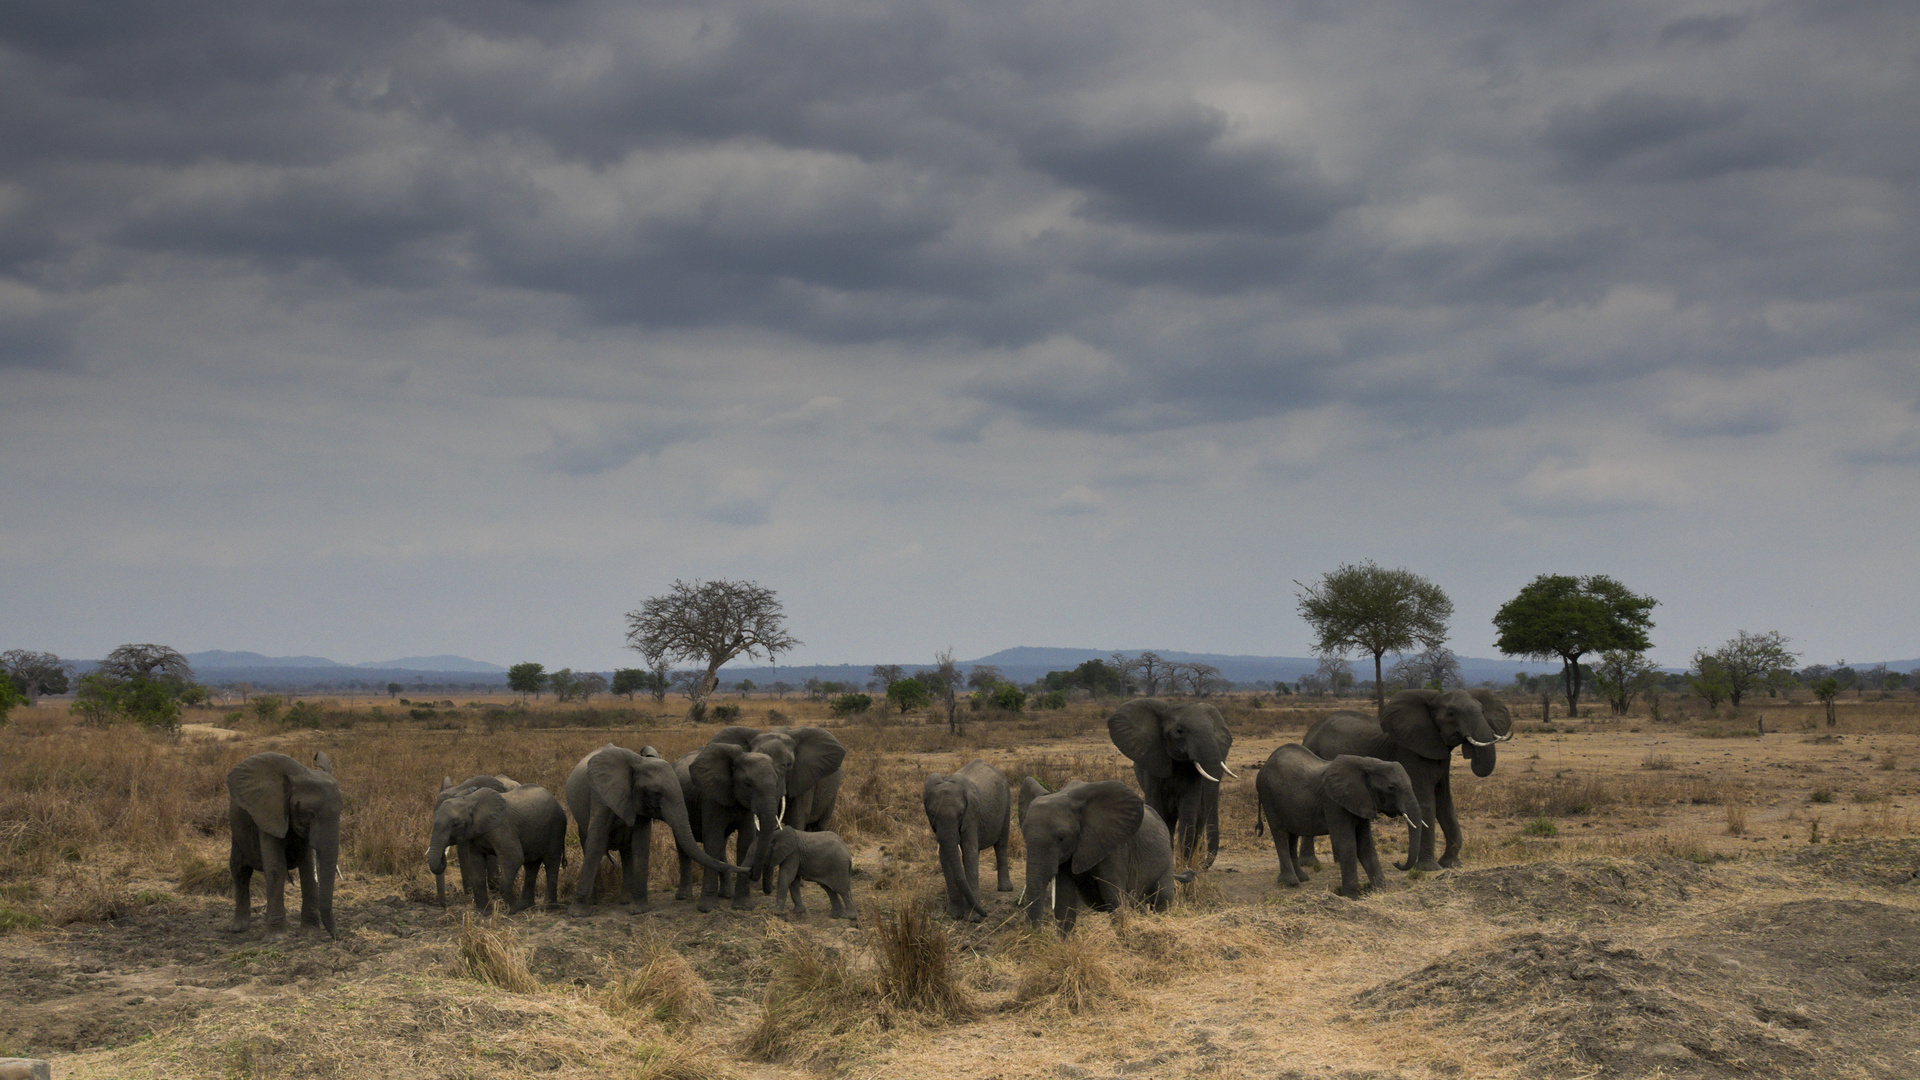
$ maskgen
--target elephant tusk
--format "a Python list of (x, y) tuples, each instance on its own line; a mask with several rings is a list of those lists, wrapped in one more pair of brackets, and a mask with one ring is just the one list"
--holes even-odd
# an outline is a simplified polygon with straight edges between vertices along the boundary
[(1230, 778), (1239, 779), (1238, 775), (1228, 766), (1224, 760), (1222, 762), (1222, 771)]
[(1194, 764), (1197, 771), (1206, 779), (1215, 783), (1220, 783), (1219, 779), (1208, 772), (1196, 761)]
[(1501, 740), (1496, 736), (1495, 740), (1485, 742), (1467, 737), (1468, 742), (1477, 747), (1486, 747), (1495, 745)]
[(787, 798), (783, 796), (780, 803), (780, 807), (777, 816), (777, 820), (784, 821), (785, 811), (787, 804)]
[(1501, 742), (1510, 741), (1514, 736), (1510, 733), (1503, 735), (1496, 735), (1495, 742)]

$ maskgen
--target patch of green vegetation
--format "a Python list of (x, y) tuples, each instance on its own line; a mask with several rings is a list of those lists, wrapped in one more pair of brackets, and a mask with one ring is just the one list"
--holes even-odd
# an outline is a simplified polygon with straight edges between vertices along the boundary
[(1549, 837), (1554, 837), (1558, 835), (1558, 828), (1556, 822), (1543, 815), (1528, 822), (1523, 828), (1523, 833), (1530, 836)]
[(1832, 803), (1834, 795), (1833, 790), (1823, 787), (1814, 789), (1810, 795), (1810, 801), (1816, 803)]
[(226, 957), (226, 963), (236, 967), (246, 966), (257, 962), (275, 961), (284, 959), (285, 954), (277, 948), (270, 946), (254, 946), (237, 950)]
[(1710, 726), (1695, 730), (1692, 734), (1696, 737), (1709, 739), (1732, 738), (1760, 738), (1760, 732), (1753, 729), (1729, 729), (1716, 726)]
[(21, 930), (36, 929), (43, 925), (43, 919), (38, 915), (9, 906), (0, 905), (0, 934)]
[(135, 894), (135, 902), (143, 906), (150, 906), (168, 903), (172, 899), (168, 893), (150, 889), (144, 889)]

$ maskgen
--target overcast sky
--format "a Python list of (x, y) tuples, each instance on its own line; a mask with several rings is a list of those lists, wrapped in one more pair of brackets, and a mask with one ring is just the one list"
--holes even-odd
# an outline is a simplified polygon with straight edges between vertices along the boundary
[(1657, 599), (1654, 657), (1671, 665), (1741, 629), (1785, 631), (1810, 663), (1920, 656), (1920, 7), (1910, 2), (1224, 2), (857, 0), (756, 4), (9, 0), (0, 18), (0, 644), (93, 658), (128, 640), (362, 661), (431, 652), (579, 667), (627, 665), (622, 614), (678, 578), (751, 578), (779, 591), (805, 663), (925, 661), (949, 645), (964, 659), (1018, 644), (1306, 654), (1293, 584), (1364, 558), (1426, 574), (1455, 599), (1455, 651), (1493, 656), (1492, 612), (1537, 573), (1607, 574)]

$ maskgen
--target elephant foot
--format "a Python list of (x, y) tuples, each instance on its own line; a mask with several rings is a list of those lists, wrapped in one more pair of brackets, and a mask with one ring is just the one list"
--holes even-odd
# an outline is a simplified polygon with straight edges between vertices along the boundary
[(1001, 892), (1010, 892), (1014, 891), (1014, 887), (1010, 881), (1006, 881), (999, 884), (996, 891)]
[(674, 899), (678, 901), (685, 901), (691, 899), (693, 895), (691, 888), (682, 888), (675, 890)]
[(225, 929), (227, 933), (234, 934), (245, 934), (250, 930), (251, 926), (250, 920), (241, 920), (237, 919), (230, 922)]
[(576, 918), (583, 918), (591, 915), (591, 910), (590, 906), (582, 903), (575, 902), (570, 904), (566, 907), (566, 913), (569, 917)]
[(971, 911), (966, 914), (964, 921), (971, 923), (980, 923), (985, 921), (985, 915), (978, 911)]
[(718, 905), (714, 900), (703, 896), (696, 906), (696, 910), (701, 913), (711, 913)]
[(1298, 878), (1290, 879), (1286, 875), (1282, 875), (1276, 880), (1279, 885), (1291, 888), (1297, 888), (1301, 883)]
[(1432, 859), (1428, 859), (1420, 862), (1416, 868), (1424, 872), (1436, 872), (1442, 868), (1441, 864)]
[(756, 905), (756, 901), (750, 897), (734, 898), (731, 904), (732, 910), (739, 911), (746, 911), (754, 909)]
[(1438, 868), (1453, 868), (1458, 866), (1460, 861), (1457, 854), (1449, 854), (1442, 857), (1438, 860)]
[(649, 902), (642, 901), (638, 902), (630, 903), (627, 908), (629, 914), (635, 916), (646, 914), (652, 911), (654, 906)]

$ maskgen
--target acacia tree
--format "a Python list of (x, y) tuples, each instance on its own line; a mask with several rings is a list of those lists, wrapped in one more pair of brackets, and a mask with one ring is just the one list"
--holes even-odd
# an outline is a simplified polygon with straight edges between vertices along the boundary
[(1625, 716), (1629, 710), (1633, 699), (1648, 688), (1656, 672), (1655, 664), (1642, 652), (1633, 650), (1608, 650), (1601, 653), (1598, 664), (1592, 669), (1595, 687), (1606, 699), (1614, 716)]
[(689, 692), (689, 722), (703, 721), (707, 699), (718, 682), (717, 671), (727, 662), (742, 655), (772, 658), (801, 644), (785, 631), (782, 607), (773, 590), (748, 581), (675, 581), (667, 594), (649, 598), (639, 610), (628, 613), (627, 645), (653, 660), (674, 659), (705, 663), (706, 667)]
[(526, 662), (510, 666), (507, 675), (509, 689), (524, 696), (531, 694), (537, 699), (543, 688), (547, 685), (548, 677), (543, 664), (536, 662)]
[(1739, 708), (1743, 697), (1751, 690), (1759, 689), (1773, 672), (1787, 668), (1799, 655), (1786, 649), (1789, 639), (1776, 630), (1761, 634), (1751, 634), (1743, 629), (1711, 654), (1724, 674), (1727, 698), (1735, 710)]
[(1316, 634), (1315, 647), (1318, 652), (1342, 654), (1355, 649), (1371, 654), (1374, 660), (1376, 709), (1384, 712), (1383, 655), (1388, 652), (1407, 652), (1416, 647), (1432, 649), (1445, 644), (1453, 603), (1437, 585), (1405, 568), (1383, 569), (1370, 560), (1357, 566), (1344, 564), (1310, 587), (1297, 581), (1299, 613)]
[(1653, 625), (1649, 612), (1659, 602), (1651, 597), (1634, 594), (1609, 576), (1540, 575), (1497, 611), (1492, 622), (1501, 633), (1495, 644), (1506, 655), (1545, 660), (1559, 658), (1563, 663), (1562, 682), (1571, 715), (1576, 709), (1583, 682), (1578, 658), (1589, 653), (1611, 650), (1645, 651), (1651, 644), (1647, 632)]

